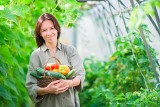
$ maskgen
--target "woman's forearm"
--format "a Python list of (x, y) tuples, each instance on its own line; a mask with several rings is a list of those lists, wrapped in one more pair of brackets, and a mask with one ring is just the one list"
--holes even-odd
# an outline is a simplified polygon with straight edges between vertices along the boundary
[(75, 78), (71, 80), (72, 82), (72, 87), (77, 86), (79, 85), (81, 81), (80, 82), (80, 78)]
[(43, 95), (48, 94), (48, 92), (46, 88), (43, 88), (39, 87), (37, 91), (37, 93), (39, 96)]

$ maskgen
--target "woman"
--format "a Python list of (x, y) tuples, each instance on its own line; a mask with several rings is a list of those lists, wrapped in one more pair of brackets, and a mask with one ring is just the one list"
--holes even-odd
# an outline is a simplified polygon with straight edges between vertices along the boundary
[[(83, 84), (85, 77), (85, 72), (83, 64), (75, 48), (72, 46), (65, 45), (59, 42), (58, 40), (60, 37), (61, 30), (58, 22), (54, 16), (50, 14), (46, 13), (42, 15), (41, 15), (36, 23), (35, 32), (36, 41), (38, 48), (33, 51), (30, 57), (30, 61), (26, 78), (26, 87), (31, 98), (35, 103), (36, 107), (78, 107), (80, 106), (79, 101), (78, 94), (77, 92), (82, 90)], [(47, 87), (42, 88), (37, 85), (37, 79), (36, 79), (29, 74), (32, 72), (37, 72), (34, 70), (38, 67), (42, 67), (43, 69), (46, 62), (51, 56), (53, 56), (60, 60), (61, 64), (63, 64), (67, 65), (71, 68), (76, 70), (76, 72), (72, 79), (65, 80), (62, 79), (51, 82)]]

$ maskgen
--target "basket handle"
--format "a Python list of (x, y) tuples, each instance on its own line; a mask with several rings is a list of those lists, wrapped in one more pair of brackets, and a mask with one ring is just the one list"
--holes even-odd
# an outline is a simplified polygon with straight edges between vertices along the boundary
[(46, 75), (46, 71), (45, 67), (50, 59), (54, 58), (56, 62), (57, 63), (61, 65), (60, 59), (59, 61), (56, 57), (50, 57), (45, 64), (44, 69), (44, 78)]

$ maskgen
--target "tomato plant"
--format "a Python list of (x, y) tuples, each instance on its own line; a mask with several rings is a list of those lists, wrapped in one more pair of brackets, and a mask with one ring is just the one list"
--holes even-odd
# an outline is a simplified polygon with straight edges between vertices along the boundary
[[(127, 106), (138, 106), (136, 105), (144, 106), (145, 104), (151, 106), (156, 106), (160, 105), (159, 98), (160, 93), (158, 89), (154, 90), (156, 83), (157, 82), (150, 81), (155, 79), (154, 74), (150, 67), (150, 62), (147, 55), (143, 42), (138, 31), (135, 30), (134, 32), (131, 32), (124, 36), (116, 39), (115, 42), (116, 51), (112, 54), (108, 61), (100, 61), (94, 57), (86, 58), (84, 61), (84, 63), (86, 71), (86, 80), (85, 84), (84, 89), (80, 94), (80, 98), (82, 107), (92, 107), (93, 105), (97, 106), (106, 107), (118, 106), (122, 107)], [(155, 62), (156, 60), (156, 53), (154, 49), (150, 46), (149, 50), (150, 50), (151, 54)], [(150, 39), (148, 38), (150, 34), (148, 31), (147, 26), (143, 26), (143, 28), (146, 38)], [(155, 92), (155, 98), (151, 95)], [(154, 98), (154, 100), (150, 99)]]

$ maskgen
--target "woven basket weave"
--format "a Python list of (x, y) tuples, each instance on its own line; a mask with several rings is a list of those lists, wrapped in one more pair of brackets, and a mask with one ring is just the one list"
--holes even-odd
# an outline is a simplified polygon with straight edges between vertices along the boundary
[(54, 59), (56, 60), (54, 61), (60, 65), (62, 63), (55, 57), (50, 57), (47, 61), (44, 67), (44, 73), (43, 78), (42, 76), (39, 80), (38, 78), (38, 86), (41, 87), (45, 87), (50, 83), (53, 81), (57, 80), (58, 79), (50, 76), (46, 76), (46, 72), (45, 67), (49, 61), (49, 60), (53, 58)]

